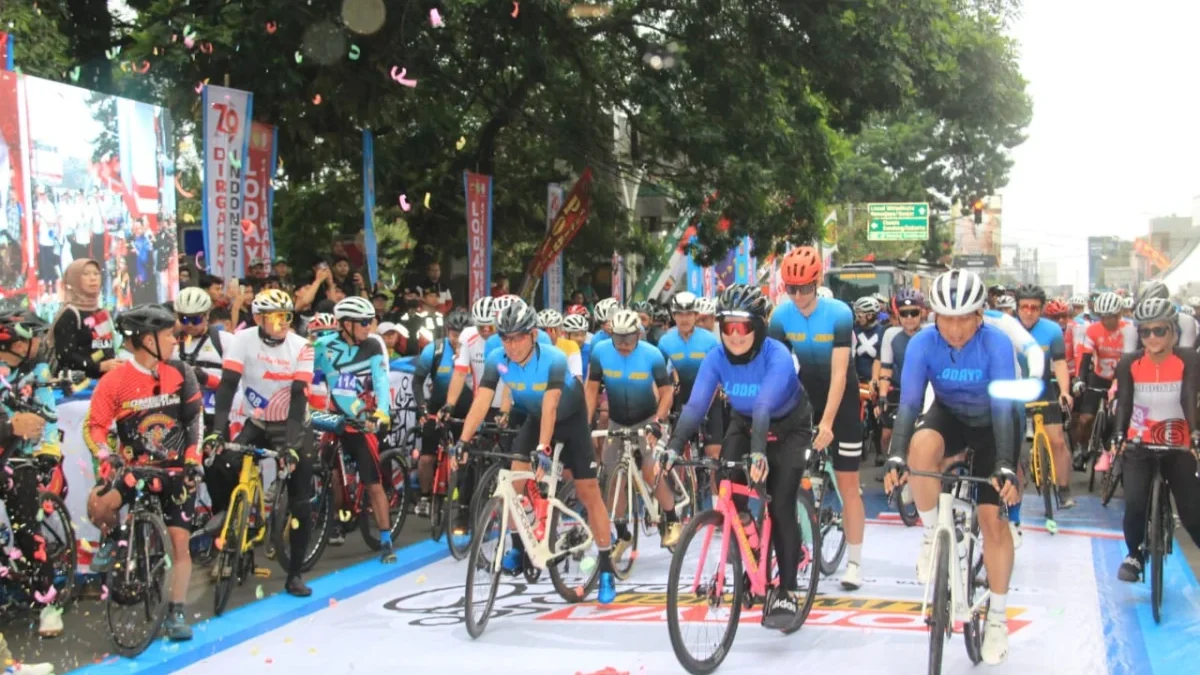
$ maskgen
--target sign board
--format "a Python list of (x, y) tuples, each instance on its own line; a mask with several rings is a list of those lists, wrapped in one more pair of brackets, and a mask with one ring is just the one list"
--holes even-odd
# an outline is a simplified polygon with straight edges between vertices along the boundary
[(990, 255), (959, 255), (953, 257), (953, 266), (956, 268), (983, 269), (994, 268), (998, 266), (998, 261), (996, 256)]
[(869, 203), (868, 208), (869, 220), (868, 241), (923, 241), (928, 239), (929, 217), (929, 203)]

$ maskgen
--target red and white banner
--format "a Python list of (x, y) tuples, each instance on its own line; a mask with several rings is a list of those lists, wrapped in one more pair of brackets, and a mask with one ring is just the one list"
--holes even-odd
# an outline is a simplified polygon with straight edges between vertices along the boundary
[(560, 255), (586, 221), (590, 213), (591, 206), (592, 170), (587, 166), (563, 201), (563, 205), (530, 263), (519, 295), (532, 304), (534, 289), (554, 258)]
[(490, 293), (490, 279), (492, 228), (492, 177), (464, 170), (464, 187), (466, 195), (466, 210), (468, 230), (469, 292), (470, 304)]
[(245, 194), (243, 220), (242, 218), (245, 251), (243, 263), (247, 269), (257, 262), (271, 263), (274, 254), (271, 217), (273, 206), (273, 191), (271, 177), (275, 166), (277, 131), (276, 127), (264, 123), (254, 122), (251, 128), (250, 142), (244, 180)]
[[(35, 299), (38, 287), (36, 254), (38, 250), (31, 219), (31, 175), (28, 153), (26, 109), (20, 79), (16, 73), (0, 71), (0, 299), (13, 298), (16, 303), (22, 295)], [(9, 305), (0, 301), (0, 307)]]
[(245, 202), (245, 174), (249, 142), (252, 110), (252, 96), (250, 92), (208, 85), (203, 92), (204, 130), (204, 188), (203, 215), (205, 250), (208, 272), (225, 279), (245, 276), (245, 237), (242, 224)]

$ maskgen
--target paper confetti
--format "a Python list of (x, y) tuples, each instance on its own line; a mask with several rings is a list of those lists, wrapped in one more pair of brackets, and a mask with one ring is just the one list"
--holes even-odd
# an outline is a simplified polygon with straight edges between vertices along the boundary
[(404, 212), (408, 212), (411, 208), (411, 207), (407, 200), (406, 195), (401, 194), (398, 201), (400, 206)]
[(356, 45), (351, 44), (349, 52), (349, 56), (350, 60), (358, 60), (361, 53), (360, 48)]
[(314, 96), (313, 101), (314, 105), (320, 105), (321, 101), (321, 96), (318, 94)]
[(406, 79), (406, 68), (400, 68), (396, 66), (393, 66), (390, 72), (392, 79), (401, 85), (413, 88), (417, 87), (417, 80), (413, 79)]
[(416, 580), (417, 585), (418, 584), (424, 584), (427, 580), (427, 579), (426, 575), (422, 574), (421, 576), (420, 574)]
[(91, 544), (88, 540), (84, 539), (79, 541), (79, 548), (83, 551), (88, 552), (92, 552), (93, 548)]
[(511, 14), (512, 18), (517, 18), (519, 14), (520, 9), (519, 4), (516, 0), (514, 0), (513, 5), (513, 10)]
[(121, 46), (119, 45), (111, 49), (105, 51), (106, 56), (110, 61), (120, 54), (121, 50)]
[(330, 607), (334, 607), (338, 604), (336, 599), (331, 597), (329, 600), (329, 605)]
[(273, 21), (268, 21), (265, 26), (268, 34), (274, 34), (277, 29), (277, 24)]
[(107, 600), (109, 595), (109, 590), (106, 585), (102, 585), (101, 590), (100, 600), (103, 601)]
[(341, 522), (345, 523), (350, 521), (352, 517), (352, 513), (348, 510), (339, 510), (339, 517)]
[(57, 596), (57, 590), (52, 584), (44, 594), (36, 591), (34, 593), (34, 598), (39, 604), (46, 605), (52, 604)]
[[(230, 162), (232, 166), (236, 169), (240, 169), (242, 165), (242, 160), (238, 156), (230, 154)], [(243, 223), (243, 230), (245, 230), (245, 227)]]
[(427, 192), (425, 195), (423, 204), (426, 209), (430, 208), (430, 201), (431, 195)]
[(295, 60), (297, 64), (298, 64), (302, 63), (303, 59), (303, 57), (300, 51), (296, 51), (294, 55)]
[(264, 595), (263, 587), (261, 585), (257, 585), (255, 592), (255, 597), (258, 599), (263, 599)]
[(9, 571), (8, 567), (4, 566), (0, 566), (0, 578), (7, 578), (9, 575)]
[(290, 522), (291, 528), (292, 530), (296, 530), (300, 527), (300, 523), (298, 519), (293, 517)]
[(460, 151), (465, 147), (467, 141), (466, 141), (465, 137), (460, 137), (456, 144), (456, 149)]
[(79, 79), (81, 70), (79, 66), (75, 66), (70, 72), (70, 77), (72, 82), (77, 82)]
[(429, 14), (431, 24), (434, 28), (443, 26), (443, 21), (440, 14), (436, 8), (431, 8)]

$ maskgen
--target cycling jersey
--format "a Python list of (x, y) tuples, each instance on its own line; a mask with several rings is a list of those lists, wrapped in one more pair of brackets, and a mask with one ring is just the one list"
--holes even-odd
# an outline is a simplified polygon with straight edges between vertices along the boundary
[(891, 388), (898, 391), (901, 382), (906, 351), (910, 341), (916, 334), (910, 335), (900, 327), (890, 327), (884, 334), (880, 351), (881, 367), (891, 370), (890, 382)]
[(885, 331), (885, 327), (882, 323), (878, 322), (869, 328), (856, 325), (853, 329), (853, 341), (852, 358), (859, 381), (864, 382), (870, 381), (872, 377), (873, 363), (880, 358), (881, 344)]
[(588, 381), (602, 383), (608, 393), (609, 419), (623, 426), (632, 426), (653, 417), (657, 410), (657, 388), (670, 385), (665, 359), (659, 350), (647, 342), (639, 341), (629, 356), (622, 355), (610, 339), (592, 350)]
[(1062, 331), (1063, 335), (1065, 358), (1067, 362), (1068, 370), (1069, 375), (1073, 377), (1076, 372), (1075, 349), (1075, 324), (1069, 323), (1066, 329)]
[(1084, 361), (1091, 361), (1091, 373), (1105, 380), (1111, 380), (1114, 376), (1116, 366), (1123, 354), (1135, 351), (1139, 345), (1135, 326), (1131, 321), (1121, 320), (1116, 329), (1110, 332), (1103, 325), (1102, 321), (1097, 321), (1086, 328), (1082, 348)]
[(1033, 337), (1015, 317), (1006, 314), (997, 310), (985, 310), (983, 319), (985, 324), (998, 329), (1008, 337), (1014, 346), (1015, 352), (1024, 354), (1025, 359), (1022, 363), (1022, 372), (1024, 376), (1033, 379), (1041, 379), (1045, 373), (1045, 360), (1041, 348)]
[(530, 417), (542, 417), (542, 399), (547, 391), (562, 390), (557, 412), (557, 419), (561, 420), (585, 409), (582, 383), (569, 375), (566, 355), (555, 347), (539, 343), (534, 344), (532, 353), (523, 366), (509, 359), (503, 349), (491, 352), (487, 357), (484, 374), (479, 384), (481, 388), (496, 389), (502, 376), (505, 385), (509, 388), (514, 405)]
[(568, 370), (571, 375), (582, 379), (583, 375), (581, 353), (577, 344), (571, 340), (564, 337), (559, 339), (555, 342), (555, 346), (567, 356), (568, 362)]
[(223, 355), (232, 334), (212, 328), (208, 332), (198, 337), (186, 335), (178, 342), (173, 357), (197, 369), (196, 376), (201, 387), (204, 412), (208, 414), (214, 414), (215, 398), (215, 390), (219, 386), (223, 364)]
[[(486, 357), (486, 340), (480, 336), (476, 327), (468, 325), (460, 335), (460, 347), (455, 357), (454, 366), (456, 371), (471, 374), (472, 389), (478, 390), (479, 384), (484, 372), (484, 368)], [(498, 386), (491, 402), (491, 408), (499, 408), (503, 397), (503, 386)]]
[(765, 339), (758, 354), (749, 363), (736, 365), (730, 363), (724, 348), (711, 350), (704, 359), (697, 374), (690, 397), (684, 407), (668, 446), (675, 452), (681, 451), (685, 442), (695, 434), (708, 411), (718, 386), (722, 388), (732, 409), (742, 416), (752, 420), (750, 453), (766, 453), (767, 433), (772, 421), (782, 419), (793, 411), (804, 399), (805, 393), (794, 372), (791, 352), (786, 345), (772, 338)]
[(891, 444), (894, 455), (906, 456), (918, 415), (921, 411), (926, 387), (931, 384), (937, 402), (963, 423), (972, 427), (991, 426), (996, 445), (996, 461), (1012, 469), (1016, 450), (1016, 405), (1011, 401), (989, 397), (988, 386), (991, 382), (1016, 379), (1018, 373), (1013, 343), (1002, 331), (984, 323), (961, 350), (952, 349), (936, 328), (920, 330), (910, 341), (907, 348), (898, 409)]
[(377, 341), (367, 339), (356, 345), (350, 345), (338, 333), (319, 339), (316, 345), (315, 368), (320, 369), (330, 389), (330, 398), (336, 410), (350, 418), (358, 418), (360, 413), (378, 410), (386, 414), (390, 412), (391, 397), (386, 356)]
[(1195, 349), (1197, 342), (1197, 337), (1198, 327), (1196, 318), (1181, 314), (1178, 317), (1179, 335), (1178, 346), (1185, 349)]
[(1161, 363), (1156, 363), (1142, 350), (1123, 356), (1114, 370), (1118, 382), (1117, 435), (1121, 438), (1142, 440), (1147, 443), (1181, 446), (1189, 446), (1191, 430), (1197, 429), (1195, 416), (1198, 386), (1200, 379), (1200, 357), (1190, 349), (1175, 348)]
[(29, 401), (35, 404), (49, 417), (46, 421), (41, 439), (26, 439), (15, 437), (3, 449), (10, 453), (14, 447), (17, 453), (22, 455), (47, 454), (61, 456), (60, 439), (56, 422), (56, 400), (50, 384), (52, 378), (48, 364), (44, 362), (29, 362), (14, 370), (9, 364), (0, 361), (0, 407), (9, 420), (17, 410), (9, 405), (21, 401)]
[[(852, 346), (853, 316), (851, 309), (844, 302), (829, 298), (818, 298), (815, 309), (807, 317), (791, 302), (786, 302), (775, 309), (770, 321), (769, 336), (790, 346), (799, 361), (801, 379), (806, 390), (812, 393), (828, 391), (831, 378), (832, 356), (834, 348)], [(848, 367), (847, 392), (854, 388), (850, 384), (856, 381), (853, 358)], [(818, 406), (823, 406), (824, 401), (814, 401)]]
[[(429, 402), (429, 411), (437, 411), (445, 404), (454, 366), (455, 355), (448, 337), (441, 340), (441, 349), (437, 349), (437, 343), (431, 343), (424, 348), (418, 358), (413, 375), (413, 390), (414, 402), (419, 406), (425, 403), (424, 384), (427, 376), (434, 374)], [(468, 401), (471, 397), (470, 389), (464, 388), (463, 394), (457, 403), (462, 404), (464, 395)], [(438, 362), (435, 368), (435, 358)]]
[(673, 328), (663, 335), (657, 344), (658, 348), (666, 358), (669, 364), (678, 375), (679, 389), (674, 407), (678, 409), (688, 400), (697, 374), (702, 363), (709, 351), (720, 346), (720, 341), (709, 331), (697, 326), (685, 340), (677, 328)]
[[(1043, 379), (1047, 384), (1043, 393), (1042, 400), (1051, 400), (1053, 392), (1050, 383), (1054, 382), (1052, 365), (1054, 361), (1066, 360), (1066, 349), (1061, 328), (1054, 321), (1040, 317), (1029, 332), (1040, 347), (1044, 371)], [(1021, 352), (1018, 356), (1018, 362), (1024, 373), (1032, 369), (1025, 354)]]
[[(304, 339), (290, 332), (281, 344), (272, 346), (261, 340), (258, 327), (237, 332), (227, 343), (223, 365), (224, 370), (237, 374), (243, 398), (240, 414), (247, 418), (255, 419), (261, 422), (279, 422), (288, 420), (293, 382), (298, 381), (306, 385), (311, 384), (313, 377), (314, 350)], [(223, 424), (230, 412), (217, 406), (214, 431), (224, 431)]]
[[(158, 363), (152, 373), (131, 358), (102, 376), (94, 389), (83, 426), (85, 443), (96, 458), (119, 450), (126, 460), (201, 463), (198, 448), (202, 416), (199, 387), (190, 369), (180, 362)], [(109, 448), (109, 432), (115, 422), (120, 449)]]

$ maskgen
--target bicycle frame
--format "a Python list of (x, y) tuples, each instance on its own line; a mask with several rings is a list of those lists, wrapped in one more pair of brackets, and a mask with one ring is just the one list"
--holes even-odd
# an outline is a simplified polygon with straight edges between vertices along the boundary
[[(249, 448), (243, 453), (238, 482), (231, 494), (229, 504), (233, 504), (239, 495), (244, 497), (249, 508), (257, 507), (260, 521), (264, 518), (266, 511), (265, 496), (261, 470), (258, 464), (259, 460), (272, 458), (278, 455), (270, 451)], [(242, 553), (249, 552), (258, 544), (265, 540), (268, 528), (259, 523), (258, 531), (251, 539), (248, 527), (237, 549)], [(218, 541), (223, 544), (217, 548), (224, 549), (224, 545), (229, 543), (230, 530), (232, 526), (231, 518), (226, 517), (221, 529)]]
[[(739, 554), (742, 558), (745, 572), (749, 582), (751, 595), (763, 598), (767, 592), (768, 557), (772, 524), (768, 508), (769, 498), (760, 490), (755, 490), (726, 478), (721, 481), (718, 490), (718, 499), (713, 509), (723, 514), (721, 550), (719, 560), (727, 561), (731, 533), (736, 533)], [(757, 524), (759, 543), (757, 558), (752, 549), (746, 532), (733, 500), (734, 496), (755, 497), (762, 501), (761, 515)], [(715, 528), (709, 528), (705, 534), (701, 550), (699, 568), (694, 576), (692, 590), (696, 594), (703, 577), (703, 566)], [(717, 588), (724, 588), (725, 564), (719, 564), (715, 582)], [(772, 580), (771, 585), (775, 586), (779, 583), (777, 578)]]
[[(1048, 402), (1027, 403), (1026, 408), (1030, 411), (1033, 428), (1034, 443), (1030, 457), (1030, 468), (1034, 479), (1039, 487), (1044, 485), (1052, 488), (1057, 485), (1057, 478), (1053, 458), (1053, 448), (1045, 428), (1044, 411), (1051, 403)], [(1051, 456), (1048, 467), (1042, 467), (1040, 454), (1037, 450), (1039, 442), (1043, 443)], [(1042, 472), (1048, 470), (1048, 476)]]
[[(832, 478), (832, 485), (835, 493), (840, 503), (844, 505), (844, 502), (837, 479), (837, 475), (834, 469), (833, 462), (828, 449), (816, 451), (809, 448), (808, 453), (818, 452), (820, 456), (818, 467), (819, 473), (827, 478), (824, 483), (830, 483)], [(814, 501), (814, 506), (819, 510), (821, 507), (829, 487), (827, 484)]]
[[(636, 446), (628, 429), (613, 433), (611, 439), (622, 441), (622, 453), (618, 465), (625, 464), (627, 476), (626, 485), (626, 512), (631, 508), (635, 494), (640, 496), (647, 508), (648, 520), (657, 526), (663, 519), (662, 510), (654, 494), (663, 477), (669, 472), (660, 467), (653, 486), (649, 486), (645, 481), (641, 467), (637, 464), (635, 454)], [(678, 512), (692, 502), (684, 489), (682, 497), (672, 487), (672, 494), (676, 497), (675, 508)], [(592, 439), (610, 439), (610, 432), (605, 429), (592, 432)], [(616, 504), (611, 504), (610, 519), (616, 520)], [(644, 436), (644, 432), (638, 430), (637, 436)]]

